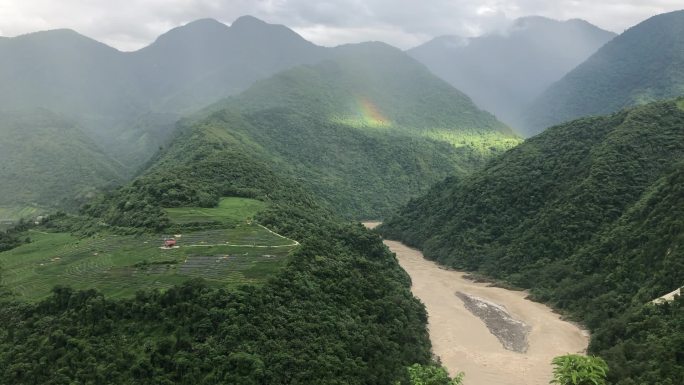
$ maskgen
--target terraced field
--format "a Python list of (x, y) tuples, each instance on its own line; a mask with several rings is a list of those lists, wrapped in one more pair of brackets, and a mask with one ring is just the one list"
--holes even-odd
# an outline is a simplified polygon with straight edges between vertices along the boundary
[(38, 208), (26, 206), (0, 206), (0, 231), (3, 231), (11, 227), (18, 221), (23, 218), (24, 219), (28, 219), (33, 218), (42, 213)]
[[(197, 230), (174, 235), (177, 242), (174, 248), (163, 248), (164, 239), (172, 235), (156, 235), (124, 236), (109, 234), (81, 239), (62, 233), (30, 232), (31, 243), (0, 254), (1, 283), (21, 297), (31, 301), (48, 296), (53, 286), (60, 285), (81, 289), (96, 288), (111, 297), (123, 297), (130, 296), (140, 289), (163, 289), (192, 278), (200, 277), (217, 286), (233, 286), (241, 284), (258, 284), (285, 264), (289, 253), (298, 243), (274, 233), (244, 217), (245, 213), (253, 215), (253, 211), (243, 210), (241, 223), (222, 229)], [(212, 221), (225, 221), (226, 215), (204, 216)], [(247, 202), (253, 207), (264, 207), (252, 202)]]

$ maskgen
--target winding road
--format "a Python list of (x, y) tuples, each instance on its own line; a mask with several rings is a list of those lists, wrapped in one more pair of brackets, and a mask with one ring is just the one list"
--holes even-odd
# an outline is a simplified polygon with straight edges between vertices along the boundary
[[(395, 253), (401, 266), (412, 277), (412, 293), (425, 304), (428, 315), (428, 326), (434, 354), (440, 358), (442, 363), (452, 375), (460, 371), (466, 372), (464, 385), (547, 385), (552, 377), (551, 361), (553, 357), (569, 353), (583, 353), (588, 345), (588, 333), (571, 323), (564, 321), (547, 306), (525, 299), (527, 293), (488, 286), (484, 283), (476, 283), (464, 277), (467, 273), (445, 269), (433, 262), (425, 259), (422, 253), (399, 242), (386, 240), (385, 244)], [(491, 332), (486, 323), (467, 308), (458, 292), (476, 298), (484, 303), (502, 308), (508, 316), (525, 324), (527, 328), (527, 348), (524, 353), (507, 350), (499, 339)], [(372, 228), (380, 224), (376, 222), (364, 222), (365, 226)]]

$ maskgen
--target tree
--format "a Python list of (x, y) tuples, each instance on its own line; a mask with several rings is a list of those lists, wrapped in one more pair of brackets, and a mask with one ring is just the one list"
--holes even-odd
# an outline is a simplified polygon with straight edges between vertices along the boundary
[(461, 385), (464, 376), (464, 372), (460, 372), (452, 379), (450, 378), (445, 368), (441, 366), (431, 365), (426, 365), (414, 364), (408, 368), (410, 383), (412, 385)]
[(567, 385), (605, 385), (608, 366), (604, 360), (598, 357), (573, 354), (555, 357), (552, 361), (554, 368), (553, 372), (554, 377), (550, 384)]

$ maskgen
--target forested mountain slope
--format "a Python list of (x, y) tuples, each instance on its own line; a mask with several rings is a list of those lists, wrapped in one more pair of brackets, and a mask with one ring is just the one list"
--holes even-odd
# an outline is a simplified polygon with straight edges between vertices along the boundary
[(24, 112), (0, 112), (0, 182), (0, 206), (23, 206), (53, 208), (58, 207), (67, 207), (76, 208), (79, 201), (84, 201), (88, 196), (96, 193), (98, 188), (121, 183), (124, 177), (124, 167), (103, 152), (74, 122), (46, 110), (38, 109)]
[[(612, 335), (610, 343), (602, 337), (593, 343), (594, 352), (607, 353), (616, 383), (629, 384), (655, 378), (666, 378), (677, 384), (684, 378), (684, 365), (674, 353), (681, 345), (658, 346), (658, 359), (639, 364), (640, 372), (629, 368), (636, 356), (644, 357), (659, 344), (634, 334), (627, 337), (636, 339), (614, 351), (618, 336), (625, 333), (607, 320), (642, 317), (642, 307), (651, 300), (684, 284), (684, 227), (683, 216), (684, 102), (680, 99), (630, 109), (604, 117), (585, 118), (554, 127), (494, 160), (482, 171), (465, 178), (451, 178), (435, 186), (423, 197), (412, 201), (381, 228), (383, 234), (422, 248), (427, 256), (449, 266), (479, 271), (532, 290), (532, 296), (569, 312), (586, 323), (597, 336)], [(659, 329), (660, 339), (669, 338), (682, 342), (677, 330)], [(651, 329), (642, 324), (641, 333), (650, 333)], [(680, 310), (666, 317), (682, 317)], [(675, 367), (664, 369), (665, 361)]]
[[(229, 27), (211, 19), (200, 20), (172, 30), (139, 51), (123, 53), (67, 30), (43, 32), (0, 41), (0, 81), (0, 93), (6, 96), (4, 108), (15, 113), (38, 107), (54, 112), (74, 122), (100, 148), (124, 167), (118, 171), (124, 176), (132, 176), (161, 147), (165, 147), (176, 131), (175, 121), (183, 114), (249, 87), (255, 81), (292, 67), (289, 71), (253, 86), (248, 92), (194, 115), (193, 121), (219, 109), (240, 116), (240, 124), (225, 128), (239, 133), (272, 155), (265, 157), (278, 164), (280, 172), (296, 173), (304, 184), (340, 212), (353, 216), (379, 217), (444, 176), (475, 169), (491, 156), (518, 143), (512, 132), (490, 114), (477, 108), (467, 96), (444, 83), (402, 52), (380, 43), (332, 48), (317, 47), (283, 26), (270, 25), (252, 17), (241, 17)], [(21, 187), (8, 181), (6, 201), (21, 206)], [(38, 184), (42, 174), (29, 173), (25, 183)], [(98, 179), (82, 175), (84, 184), (103, 186)], [(55, 193), (56, 202), (71, 197), (59, 194)]]
[(421, 65), (397, 49), (379, 42), (337, 48), (333, 58), (316, 65), (298, 67), (257, 83), (244, 93), (209, 108), (207, 120), (197, 119), (195, 123), (240, 138), (241, 146), (254, 145), (280, 170), (297, 176), (298, 180), (340, 213), (350, 217), (363, 218), (382, 217), (399, 204), (427, 189), (429, 185), (449, 175), (473, 170), (482, 165), (486, 159), (520, 142), (509, 129), (488, 113), (480, 110), (464, 95), (430, 73)]
[(524, 115), (526, 121), (523, 127), (528, 135), (533, 135), (554, 124), (585, 116), (611, 113), (626, 107), (684, 95), (684, 10), (655, 16), (629, 29), (611, 41), (560, 80), (549, 87), (527, 110)]
[(471, 97), (478, 106), (493, 113), (500, 119), (516, 128), (521, 128), (521, 111), (549, 86), (582, 62), (616, 35), (611, 32), (605, 31), (583, 20), (578, 19), (559, 21), (537, 16), (518, 18), (503, 31), (497, 31), (473, 38), (464, 38), (456, 36), (442, 36), (407, 51), (412, 56), (422, 62), (436, 74)]
[[(378, 238), (358, 224), (345, 223), (325, 208), (292, 175), (280, 171), (263, 148), (240, 133), (225, 128), (246, 123), (241, 115), (222, 111), (189, 126), (153, 162), (152, 167), (129, 184), (98, 198), (84, 208), (82, 217), (54, 216), (39, 231), (72, 231), (78, 234), (117, 232), (169, 231), (169, 219), (164, 207), (211, 205), (218, 196), (240, 196), (261, 199), (269, 207), (255, 219), (270, 229), (302, 243), (290, 254), (287, 266), (261, 286), (245, 286), (232, 290), (213, 288), (199, 281), (187, 282), (163, 292), (143, 290), (130, 299), (114, 301), (97, 292), (57, 288), (49, 299), (33, 304), (17, 302), (11, 295), (0, 300), (0, 383), (37, 383), (54, 384), (76, 382), (211, 384), (371, 384), (408, 383), (407, 365), (430, 362), (430, 345), (425, 326), (427, 318), (423, 306), (411, 295), (409, 278)], [(98, 256), (89, 256), (96, 264)]]
[[(85, 161), (78, 166), (89, 170), (79, 174), (79, 184), (103, 188), (109, 181), (108, 175), (101, 176), (100, 162), (87, 162), (93, 152), (104, 151), (120, 177), (132, 177), (161, 146), (165, 146), (175, 133), (175, 123), (182, 115), (244, 90), (255, 81), (296, 65), (315, 62), (326, 56), (329, 50), (310, 43), (284, 26), (272, 25), (251, 17), (242, 17), (229, 26), (210, 19), (199, 20), (174, 29), (161, 36), (149, 46), (134, 52), (121, 52), (70, 30), (45, 31), (0, 40), (0, 103), (4, 111), (12, 115), (26, 133), (40, 132), (42, 123), (32, 127), (33, 122), (46, 120), (50, 116), (60, 116), (50, 125), (59, 126), (62, 119), (72, 122), (93, 143), (92, 147), (76, 146), (57, 148), (63, 140), (54, 140), (49, 149), (42, 151), (43, 168), (26, 174), (15, 168), (19, 163), (5, 164), (7, 172), (22, 174), (22, 180), (4, 179), (3, 200), (19, 211), (26, 202), (26, 184), (37, 186), (65, 170), (54, 167), (65, 163), (60, 159), (47, 157), (57, 151)], [(0, 127), (4, 145), (10, 147), (30, 146), (37, 148), (42, 145), (44, 136), (22, 135), (23, 144), (12, 142), (17, 137), (6, 132), (7, 127)], [(53, 190), (53, 204), (71, 199), (73, 189), (66, 178), (63, 185), (44, 185)], [(35, 110), (46, 111), (38, 117), (33, 116)]]

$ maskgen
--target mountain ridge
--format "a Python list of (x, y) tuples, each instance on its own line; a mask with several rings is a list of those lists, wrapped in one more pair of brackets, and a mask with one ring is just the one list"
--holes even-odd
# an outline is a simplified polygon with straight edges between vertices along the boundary
[(526, 109), (526, 134), (532, 135), (540, 132), (548, 126), (581, 116), (607, 114), (626, 107), (684, 95), (684, 53), (684, 10), (654, 16), (630, 28), (608, 43), (585, 61), (552, 85)]
[(282, 172), (297, 175), (301, 183), (341, 214), (354, 218), (384, 215), (393, 206), (425, 188), (432, 182), (452, 173), (463, 173), (479, 167), (490, 156), (518, 142), (511, 130), (486, 112), (480, 110), (464, 95), (430, 73), (425, 67), (396, 48), (380, 43), (363, 43), (342, 47), (318, 64), (295, 67), (258, 82), (241, 94), (230, 97), (210, 107), (190, 120), (190, 126), (202, 126), (204, 121), (212, 122), (211, 127), (239, 138), (246, 145), (254, 145), (259, 148), (245, 151), (261, 151)]

